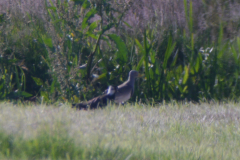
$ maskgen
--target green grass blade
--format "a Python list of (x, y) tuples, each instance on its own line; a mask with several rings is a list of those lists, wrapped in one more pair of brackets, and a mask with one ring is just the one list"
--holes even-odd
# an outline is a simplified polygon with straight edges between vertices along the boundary
[(24, 91), (20, 91), (19, 93), (19, 97), (20, 96), (27, 98), (32, 96), (33, 95), (29, 93)]
[(56, 78), (55, 78), (51, 85), (50, 90), (50, 94), (53, 94), (55, 90), (55, 88)]
[(237, 43), (238, 49), (240, 52), (240, 38), (238, 36), (237, 38)]
[(189, 24), (190, 32), (193, 33), (193, 10), (192, 10), (193, 8), (192, 4), (192, 0), (190, 0), (189, 5)]
[(189, 20), (188, 15), (188, 11), (187, 0), (183, 0), (184, 6), (185, 16), (187, 23)]
[(91, 33), (95, 30), (94, 29), (98, 27), (98, 23), (101, 21), (99, 20), (97, 21), (96, 21), (92, 23), (91, 24), (89, 27), (88, 31), (87, 32), (87, 33)]
[(42, 36), (42, 39), (45, 45), (52, 49), (53, 47), (52, 39), (50, 38), (45, 37), (47, 36)]
[(142, 54), (143, 54), (144, 50), (142, 45), (141, 44), (138, 40), (139, 39), (135, 39), (135, 41)]
[[(149, 59), (148, 54), (149, 56), (148, 49), (148, 45), (146, 33), (146, 29), (144, 32), (144, 43), (143, 41), (144, 45), (144, 53), (143, 51), (144, 57), (145, 71), (146, 76), (148, 80), (147, 82), (148, 84), (150, 79), (149, 71), (148, 62), (149, 64)], [(149, 84), (148, 85), (148, 87), (150, 87)]]
[(172, 42), (172, 37), (169, 37), (167, 49), (165, 53), (163, 65), (163, 68), (166, 69), (168, 60), (172, 53), (175, 47), (176, 43), (176, 41), (173, 45)]
[[(221, 49), (218, 49), (217, 59), (222, 58), (223, 54), (225, 53), (228, 48), (229, 44), (227, 43), (223, 45)], [(220, 46), (219, 45), (219, 47), (220, 47)]]
[(231, 50), (236, 64), (238, 61), (238, 56), (236, 51), (233, 45), (231, 45)]
[(90, 7), (90, 3), (89, 0), (85, 0), (82, 5), (82, 8), (86, 9)]
[(43, 81), (39, 78), (35, 77), (32, 76), (32, 78), (37, 85), (39, 86), (43, 85)]
[(189, 76), (189, 70), (187, 66), (185, 66), (184, 69), (185, 74), (184, 75), (183, 80), (183, 84), (186, 84), (187, 81)]
[(136, 68), (137, 71), (139, 71), (141, 66), (142, 66), (144, 61), (144, 57), (142, 55), (142, 57), (138, 63), (137, 67)]

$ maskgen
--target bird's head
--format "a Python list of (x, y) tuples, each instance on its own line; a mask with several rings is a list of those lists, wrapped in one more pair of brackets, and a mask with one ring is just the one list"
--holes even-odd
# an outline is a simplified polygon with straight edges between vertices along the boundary
[(130, 79), (134, 79), (142, 76), (138, 73), (139, 72), (135, 70), (131, 70), (129, 73), (129, 77)]

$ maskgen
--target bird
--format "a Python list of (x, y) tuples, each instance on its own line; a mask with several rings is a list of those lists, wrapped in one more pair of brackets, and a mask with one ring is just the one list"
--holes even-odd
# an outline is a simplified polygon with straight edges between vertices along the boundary
[(126, 101), (130, 99), (134, 92), (134, 87), (135, 79), (138, 77), (140, 77), (140, 74), (138, 74), (138, 71), (132, 70), (129, 73), (128, 80), (126, 81), (122, 84), (118, 86), (117, 87), (117, 92), (116, 90), (115, 95), (114, 102), (117, 103), (122, 103), (122, 104)]
[(81, 110), (96, 109), (100, 107), (101, 108), (107, 105), (108, 100), (113, 100), (115, 98), (115, 94), (117, 90), (117, 89), (116, 85), (115, 87), (113, 86), (109, 86), (107, 90), (107, 93), (104, 94), (94, 98), (86, 102), (84, 102), (76, 104), (72, 104), (72, 108), (75, 108)]

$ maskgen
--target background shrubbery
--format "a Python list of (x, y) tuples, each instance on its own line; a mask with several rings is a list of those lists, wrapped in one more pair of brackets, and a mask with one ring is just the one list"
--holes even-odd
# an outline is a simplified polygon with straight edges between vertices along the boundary
[(74, 0), (70, 1), (58, 0), (54, 1), (48, 0), (27, 0), (23, 1), (11, 0), (1, 0), (0, 6), (0, 99), (27, 99), (34, 100), (40, 97), (42, 101), (53, 102), (58, 100), (76, 102), (98, 95), (109, 85), (117, 85), (127, 79), (128, 73), (131, 69), (137, 70), (145, 76), (137, 81), (133, 100), (152, 101), (158, 101), (174, 99), (179, 100), (190, 100), (197, 101), (207, 99), (215, 99), (219, 100), (227, 98), (238, 99), (240, 92), (239, 74), (240, 64), (239, 56), (240, 48), (239, 30), (240, 24), (240, 2), (233, 0), (217, 0), (213, 1), (191, 0), (173, 0), (169, 1), (159, 0), (141, 0), (137, 1), (131, 0), (127, 1), (121, 0), (117, 1), (109, 0)]

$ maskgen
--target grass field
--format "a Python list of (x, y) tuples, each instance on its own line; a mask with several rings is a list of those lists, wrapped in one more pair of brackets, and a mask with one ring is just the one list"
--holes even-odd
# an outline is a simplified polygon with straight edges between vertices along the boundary
[(230, 102), (221, 104), (211, 103), (213, 104), (203, 103), (199, 105), (190, 103), (182, 104), (172, 102), (168, 104), (159, 104), (154, 107), (146, 106), (140, 104), (121, 106), (119, 107), (110, 105), (106, 108), (92, 111), (77, 111), (70, 108), (70, 105), (55, 106), (37, 105), (16, 105), (9, 103), (0, 103), (0, 159), (205, 159), (239, 159), (240, 155), (239, 151), (240, 145), (240, 131), (239, 124), (240, 112), (239, 103), (234, 103)]

